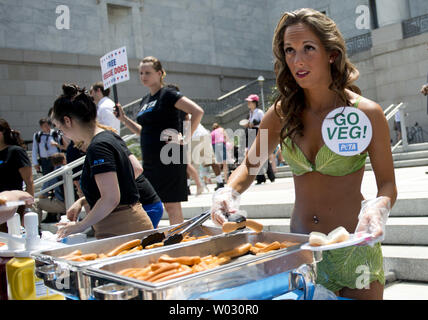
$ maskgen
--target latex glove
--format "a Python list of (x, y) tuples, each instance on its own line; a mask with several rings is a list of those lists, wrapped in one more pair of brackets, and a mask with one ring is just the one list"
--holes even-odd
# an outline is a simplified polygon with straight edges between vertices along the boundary
[(228, 186), (218, 189), (213, 195), (213, 198), (211, 210), (211, 218), (214, 223), (221, 226), (226, 221), (229, 214), (237, 213), (239, 211), (240, 199), (240, 194), (235, 190)]
[(81, 222), (76, 222), (72, 221), (74, 222), (61, 222), (55, 225), (59, 228), (56, 234), (59, 241), (60, 240), (72, 234), (79, 233), (80, 233), (86, 230), (88, 228)]
[(355, 233), (367, 233), (371, 236), (363, 243), (363, 245), (367, 244), (373, 246), (376, 242), (380, 242), (384, 240), (385, 236), (385, 231), (386, 223), (390, 213), (391, 209), (390, 198), (382, 196), (374, 199), (362, 201), (362, 206), (358, 217), (359, 221), (355, 231)]

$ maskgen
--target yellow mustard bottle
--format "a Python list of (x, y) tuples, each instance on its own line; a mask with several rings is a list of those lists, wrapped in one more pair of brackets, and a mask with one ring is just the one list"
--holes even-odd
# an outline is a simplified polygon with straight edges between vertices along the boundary
[(28, 257), (28, 253), (20, 252), (15, 254), (15, 257), (6, 263), (6, 271), (7, 275), (9, 299), (14, 300), (64, 300), (65, 298), (61, 294), (51, 293), (49, 289), (44, 285), (43, 281), (35, 276), (35, 263), (34, 259)]

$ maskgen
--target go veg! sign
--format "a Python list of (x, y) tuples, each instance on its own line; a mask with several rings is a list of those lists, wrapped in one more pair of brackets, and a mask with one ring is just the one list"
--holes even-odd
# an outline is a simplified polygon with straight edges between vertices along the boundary
[(100, 58), (100, 60), (104, 89), (108, 88), (115, 84), (129, 80), (129, 71), (126, 47), (122, 47), (112, 51)]
[(364, 112), (354, 107), (339, 107), (330, 112), (323, 121), (322, 128), (322, 133), (323, 139), (328, 148), (337, 154), (344, 156), (351, 156), (362, 153), (369, 145), (372, 137), (372, 127), (370, 121)]

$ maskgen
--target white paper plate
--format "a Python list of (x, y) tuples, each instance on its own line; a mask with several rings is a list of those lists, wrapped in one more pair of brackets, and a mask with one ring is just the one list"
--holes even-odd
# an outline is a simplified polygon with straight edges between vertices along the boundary
[(350, 234), (350, 238), (348, 240), (338, 243), (328, 245), (320, 246), (311, 246), (307, 243), (303, 244), (301, 247), (302, 250), (321, 251), (325, 251), (337, 249), (351, 246), (364, 242), (364, 241), (372, 239), (371, 235), (367, 233), (362, 233), (364, 234)]
[(8, 208), (15, 207), (22, 205), (25, 205), (25, 201), (10, 201), (8, 202), (4, 205), (0, 205), (0, 210), (4, 208)]
[(239, 125), (243, 126), (247, 126), (249, 124), (249, 120), (247, 119), (243, 119), (239, 121)]

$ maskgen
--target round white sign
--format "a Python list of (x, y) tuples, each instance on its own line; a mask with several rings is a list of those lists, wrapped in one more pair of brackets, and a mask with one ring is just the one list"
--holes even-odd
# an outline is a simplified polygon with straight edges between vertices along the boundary
[(372, 127), (369, 119), (364, 112), (354, 107), (340, 107), (331, 111), (324, 120), (322, 126), (322, 136), (324, 141), (328, 148), (337, 154), (344, 156), (351, 156), (362, 153), (368, 146), (372, 137)]

